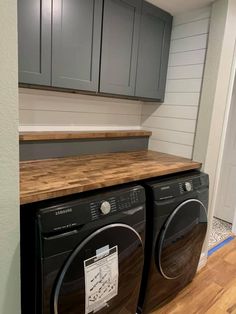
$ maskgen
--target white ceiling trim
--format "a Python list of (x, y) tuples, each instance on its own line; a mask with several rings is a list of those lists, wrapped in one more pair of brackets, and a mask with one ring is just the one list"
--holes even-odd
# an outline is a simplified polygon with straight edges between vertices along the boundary
[(193, 10), (198, 9), (211, 4), (214, 0), (166, 0), (147, 0), (147, 1), (164, 10), (172, 14), (172, 15), (176, 15), (182, 13)]

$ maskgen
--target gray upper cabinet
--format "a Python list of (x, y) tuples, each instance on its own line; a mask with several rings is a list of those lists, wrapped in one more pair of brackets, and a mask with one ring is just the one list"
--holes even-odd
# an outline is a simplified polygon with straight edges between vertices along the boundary
[(130, 96), (137, 98), (163, 101), (164, 99), (172, 20), (172, 16), (166, 12), (142, 0), (18, 0), (19, 75), (19, 82), (23, 83), (55, 87), (107, 94)]
[(146, 2), (144, 2), (143, 6), (141, 24), (138, 61), (135, 96), (143, 98), (149, 98), (164, 101), (166, 78), (168, 62), (170, 41), (172, 21), (172, 16), (156, 7)]
[(141, 0), (104, 0), (103, 32), (102, 41), (102, 47), (100, 77), (100, 92), (125, 95), (134, 96), (135, 90), (136, 67), (137, 63), (138, 43), (140, 22), (141, 4)]
[(19, 82), (23, 83), (45, 85), (50, 85), (51, 75), (51, 1), (47, 0), (18, 0), (18, 33), (19, 65)]
[(100, 51), (102, 12), (102, 0), (53, 0), (53, 17), (52, 40), (52, 86), (75, 89), (93, 91), (98, 91), (99, 73)]

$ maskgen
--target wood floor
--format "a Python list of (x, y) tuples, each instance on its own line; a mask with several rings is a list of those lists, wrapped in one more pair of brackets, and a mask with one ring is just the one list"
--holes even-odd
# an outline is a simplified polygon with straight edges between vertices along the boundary
[(231, 313), (236, 314), (236, 238), (213, 254), (208, 260), (207, 266), (200, 270), (191, 284), (179, 293), (175, 299), (171, 303), (152, 313), (153, 314), (210, 314), (214, 314)]

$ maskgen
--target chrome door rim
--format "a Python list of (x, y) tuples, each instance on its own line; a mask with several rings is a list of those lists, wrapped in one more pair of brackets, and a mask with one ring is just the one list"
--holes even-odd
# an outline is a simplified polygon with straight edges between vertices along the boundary
[(161, 237), (159, 241), (160, 244), (158, 254), (158, 260), (160, 271), (162, 275), (165, 279), (172, 280), (176, 279), (182, 276), (184, 274), (177, 275), (179, 276), (171, 277), (167, 276), (164, 272), (161, 263), (161, 259), (162, 245), (167, 231), (170, 224), (172, 220), (176, 214), (182, 207), (183, 206), (191, 202), (195, 202), (200, 204), (203, 208), (207, 218), (207, 210), (204, 204), (200, 201), (196, 199), (189, 199), (183, 202), (179, 205), (176, 208), (168, 218), (166, 223), (164, 224), (165, 228), (165, 230), (161, 233)]

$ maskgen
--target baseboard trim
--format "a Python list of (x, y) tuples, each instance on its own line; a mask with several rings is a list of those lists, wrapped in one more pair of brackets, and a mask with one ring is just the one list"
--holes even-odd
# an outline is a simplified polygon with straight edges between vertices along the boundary
[(204, 267), (205, 265), (206, 267), (207, 261), (207, 254), (203, 252), (202, 254), (201, 252), (201, 254), (197, 270), (198, 271)]
[(208, 257), (210, 256), (215, 252), (221, 248), (225, 245), (227, 244), (235, 238), (234, 236), (230, 236), (223, 241), (211, 248), (208, 252)]

